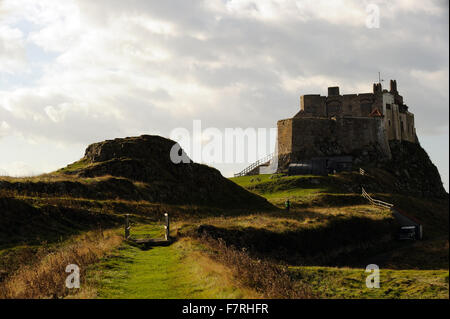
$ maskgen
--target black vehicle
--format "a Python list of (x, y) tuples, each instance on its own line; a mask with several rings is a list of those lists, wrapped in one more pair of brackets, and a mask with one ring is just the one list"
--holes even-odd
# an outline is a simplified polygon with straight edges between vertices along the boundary
[(398, 233), (398, 239), (401, 240), (414, 240), (417, 238), (416, 227), (417, 226), (401, 226)]

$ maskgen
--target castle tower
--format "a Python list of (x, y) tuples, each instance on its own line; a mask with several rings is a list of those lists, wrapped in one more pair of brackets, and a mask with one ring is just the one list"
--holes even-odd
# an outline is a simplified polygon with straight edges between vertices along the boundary
[(335, 87), (328, 87), (328, 96), (339, 96), (340, 94), (339, 87), (337, 86)]

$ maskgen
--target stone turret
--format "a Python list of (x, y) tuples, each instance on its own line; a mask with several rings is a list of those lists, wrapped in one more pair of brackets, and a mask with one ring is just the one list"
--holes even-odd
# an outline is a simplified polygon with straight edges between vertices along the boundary
[(396, 80), (390, 80), (390, 92), (393, 94), (398, 94), (397, 87), (397, 85)]
[(337, 87), (328, 87), (328, 96), (338, 96), (340, 95), (339, 88), (340, 87), (335, 86)]
[(374, 83), (373, 86), (373, 92), (374, 94), (379, 93), (383, 92), (382, 91), (382, 87), (381, 83)]

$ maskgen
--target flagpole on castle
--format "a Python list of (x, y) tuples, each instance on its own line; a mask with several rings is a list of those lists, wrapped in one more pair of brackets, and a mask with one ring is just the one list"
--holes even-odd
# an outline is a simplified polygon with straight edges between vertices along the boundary
[(382, 81), (383, 81), (385, 80), (381, 79), (381, 75), (379, 71), (378, 73), (378, 83), (380, 83), (380, 85)]

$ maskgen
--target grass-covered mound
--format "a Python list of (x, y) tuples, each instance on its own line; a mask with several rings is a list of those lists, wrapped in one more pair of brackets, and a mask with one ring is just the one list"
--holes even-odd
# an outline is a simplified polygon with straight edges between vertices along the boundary
[(120, 138), (92, 144), (86, 149), (85, 156), (80, 160), (63, 168), (52, 174), (42, 177), (50, 179), (44, 182), (39, 179), (31, 180), (26, 183), (3, 183), (3, 188), (15, 190), (20, 189), (30, 193), (39, 193), (51, 195), (90, 198), (95, 199), (118, 198), (129, 200), (145, 200), (150, 202), (185, 205), (195, 205), (226, 208), (270, 208), (268, 202), (263, 198), (245, 190), (223, 177), (219, 171), (211, 167), (195, 163), (188, 159), (182, 149), (177, 150), (188, 162), (174, 163), (171, 159), (172, 148), (177, 145), (174, 141), (158, 136), (145, 135), (137, 137)]
[[(292, 219), (304, 219), (304, 223), (322, 230), (324, 236), (318, 236), (311, 246), (318, 256), (323, 255), (322, 251), (334, 243), (341, 247), (337, 251), (347, 250), (346, 238), (366, 248), (346, 255), (332, 257), (331, 248), (325, 255), (327, 265), (356, 265), (355, 260), (361, 264), (368, 261), (393, 269), (443, 269), (448, 268), (448, 245), (449, 223), (448, 196), (427, 198), (395, 191), (390, 179), (386, 178), (391, 173), (379, 168), (368, 168), (364, 177), (357, 172), (342, 173), (326, 176), (287, 176), (280, 174), (237, 177), (231, 179), (236, 183), (266, 198), (275, 205), (283, 209), (285, 199), (291, 200), (291, 211), (284, 214), (285, 223), (293, 224)], [(423, 241), (412, 242), (399, 242), (394, 240), (397, 227), (399, 227), (388, 210), (381, 210), (378, 214), (370, 211), (376, 207), (371, 206), (361, 195), (361, 184), (375, 198), (389, 202), (418, 221), (423, 225), (424, 237)], [(290, 234), (292, 242), (297, 242), (297, 249), (291, 249), (282, 254), (283, 248), (291, 245), (288, 237), (284, 237), (285, 244), (270, 248), (274, 244), (265, 242), (268, 249), (280, 255), (279, 259), (299, 262), (305, 260), (304, 264), (324, 264), (316, 257), (312, 263), (298, 255), (305, 243), (304, 239), (295, 241), (291, 236), (295, 232), (300, 239), (305, 225), (297, 225), (287, 230), (279, 216), (273, 216), (270, 223), (265, 225), (264, 231), (276, 232), (278, 237)], [(227, 229), (224, 233), (234, 244), (236, 232), (252, 226), (228, 220), (227, 224), (211, 222), (212, 226)], [(245, 236), (255, 235), (253, 240), (246, 240), (247, 247), (261, 253), (261, 231), (256, 232), (251, 229)], [(336, 221), (329, 223), (330, 213)], [(362, 224), (357, 223), (368, 219), (368, 223)], [(367, 228), (368, 224), (374, 226), (372, 229)], [(365, 241), (360, 235), (367, 236)]]

